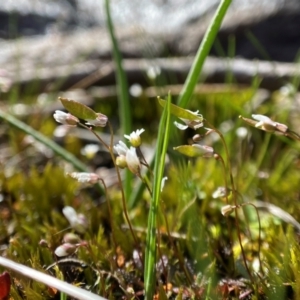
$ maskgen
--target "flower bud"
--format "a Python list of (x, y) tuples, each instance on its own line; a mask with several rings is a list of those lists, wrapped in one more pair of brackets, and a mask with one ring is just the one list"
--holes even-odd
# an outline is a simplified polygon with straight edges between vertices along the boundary
[(68, 233), (64, 235), (63, 240), (64, 243), (74, 244), (75, 245), (79, 243), (80, 243), (81, 240), (78, 235), (77, 235), (73, 233)]
[(146, 130), (142, 129), (138, 129), (140, 130), (133, 131), (130, 135), (124, 135), (124, 137), (128, 139), (133, 147), (137, 148), (138, 147), (141, 145), (141, 141), (140, 134), (141, 134)]
[(114, 146), (114, 148), (118, 154), (118, 155), (123, 156), (121, 155), (126, 156), (127, 151), (129, 150), (127, 146), (124, 142), (120, 141), (119, 142), (118, 144)]
[(64, 215), (69, 222), (71, 227), (75, 229), (76, 231), (80, 233), (84, 233), (88, 225), (88, 223), (86, 217), (82, 214), (77, 214), (74, 208), (73, 208), (69, 206), (65, 206), (62, 211)]
[(59, 123), (70, 126), (75, 127), (76, 127), (79, 122), (79, 120), (78, 118), (74, 116), (69, 113), (66, 113), (62, 111), (58, 110), (56, 110), (53, 116), (55, 120)]
[(127, 167), (127, 163), (126, 158), (124, 155), (121, 155), (117, 157), (116, 160), (116, 164), (119, 168), (123, 169)]
[(46, 248), (50, 247), (49, 246), (48, 243), (45, 239), (41, 239), (39, 242), (39, 246)]
[(56, 248), (54, 252), (56, 256), (61, 257), (67, 256), (73, 254), (77, 250), (77, 246), (74, 245), (69, 243), (65, 243)]
[(136, 150), (134, 147), (130, 147), (126, 154), (126, 158), (127, 166), (130, 171), (135, 174), (139, 174), (140, 170), (140, 162), (138, 156), (137, 158)]
[(93, 173), (81, 172), (73, 172), (69, 174), (72, 178), (77, 179), (78, 182), (83, 183), (87, 183), (94, 184), (98, 182), (100, 178), (97, 174)]
[(230, 215), (234, 210), (236, 207), (231, 205), (226, 205), (222, 207), (221, 210), (222, 215), (226, 217)]
[(97, 118), (93, 120), (87, 119), (86, 121), (88, 122), (85, 124), (94, 126), (97, 127), (105, 127), (107, 123), (108, 119), (109, 118), (105, 115), (100, 113), (97, 113)]

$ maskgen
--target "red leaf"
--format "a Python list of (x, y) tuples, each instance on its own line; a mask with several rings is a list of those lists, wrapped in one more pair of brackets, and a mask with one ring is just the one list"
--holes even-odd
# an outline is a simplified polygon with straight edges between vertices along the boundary
[(4, 300), (8, 298), (10, 291), (11, 280), (10, 277), (9, 273), (5, 271), (0, 276), (0, 300)]

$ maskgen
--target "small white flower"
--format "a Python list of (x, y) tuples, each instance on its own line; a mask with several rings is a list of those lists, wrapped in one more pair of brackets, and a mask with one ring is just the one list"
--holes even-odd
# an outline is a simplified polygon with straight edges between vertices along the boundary
[(228, 205), (226, 205), (222, 207), (221, 210), (221, 214), (226, 217), (230, 215), (234, 210), (236, 207), (237, 206)]
[(78, 232), (80, 233), (84, 233), (87, 227), (87, 221), (86, 217), (82, 214), (77, 214), (77, 213), (73, 207), (69, 206), (65, 206), (62, 211), (64, 215), (70, 224), (70, 226)]
[(139, 174), (140, 168), (140, 162), (138, 156), (137, 158), (136, 149), (134, 147), (130, 147), (126, 154), (126, 158), (127, 166), (130, 171), (135, 174)]
[(90, 159), (94, 158), (96, 154), (100, 149), (100, 147), (98, 145), (94, 144), (87, 144), (86, 146), (81, 149), (81, 154), (85, 156), (89, 159)]
[(212, 195), (212, 196), (214, 199), (218, 198), (222, 198), (228, 196), (230, 194), (231, 190), (227, 189), (224, 187), (218, 187), (217, 190), (214, 191)]
[(129, 149), (125, 143), (121, 141), (119, 141), (119, 143), (114, 146), (114, 148), (118, 154), (118, 155), (122, 156), (120, 155), (126, 156), (126, 154)]
[(83, 183), (87, 183), (94, 184), (98, 182), (100, 178), (97, 174), (93, 173), (81, 172), (73, 172), (69, 174), (72, 178), (76, 179), (78, 182)]
[(174, 125), (180, 130), (186, 130), (188, 127), (188, 125), (184, 125), (180, 123), (179, 123), (176, 121), (174, 121)]
[(125, 138), (128, 139), (133, 147), (139, 147), (141, 144), (141, 140), (140, 135), (146, 130), (142, 129), (138, 129), (140, 130), (133, 131), (130, 135), (124, 135)]
[(66, 113), (62, 111), (58, 110), (56, 110), (53, 116), (55, 120), (59, 123), (70, 126), (75, 127), (79, 121), (79, 119), (78, 118), (74, 116), (69, 113)]

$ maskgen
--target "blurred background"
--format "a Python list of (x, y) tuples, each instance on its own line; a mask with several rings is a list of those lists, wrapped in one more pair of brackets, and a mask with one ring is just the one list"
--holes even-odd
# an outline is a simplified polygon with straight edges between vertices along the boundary
[[(146, 48), (146, 41), (149, 37), (148, 45), (154, 43), (152, 51), (154, 56), (178, 55), (191, 55), (195, 53), (206, 29), (220, 1), (214, 0), (134, 0), (130, 1), (122, 0), (112, 0), (111, 4), (112, 16), (116, 27), (122, 29), (119, 34), (121, 38), (126, 36), (129, 44), (135, 43), (139, 44), (138, 49), (150, 52)], [(300, 38), (300, 3), (296, 0), (233, 0), (219, 35), (219, 42), (226, 54), (229, 37), (234, 36), (235, 40), (235, 55), (250, 59), (256, 58), (283, 61), (294, 61), (299, 50)], [(46, 38), (58, 34), (75, 33), (79, 30), (86, 30), (86, 35), (92, 29), (102, 30), (105, 26), (104, 1), (90, 0), (83, 1), (79, 0), (23, 0), (17, 1), (1, 1), (0, 8), (0, 38), (4, 40), (15, 39), (21, 37), (43, 36)], [(145, 54), (137, 51), (134, 46), (132, 51), (125, 51), (127, 55), (135, 56)], [(220, 49), (215, 49), (211, 52), (216, 55), (220, 55)], [(101, 45), (101, 31), (99, 31), (99, 42)], [(140, 45), (143, 41), (144, 47)]]

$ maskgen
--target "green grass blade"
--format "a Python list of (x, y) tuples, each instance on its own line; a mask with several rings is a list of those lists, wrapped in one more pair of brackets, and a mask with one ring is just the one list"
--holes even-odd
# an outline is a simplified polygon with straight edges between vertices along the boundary
[(145, 270), (144, 274), (145, 294), (145, 299), (153, 299), (154, 290), (156, 279), (155, 275), (156, 273), (155, 269), (156, 263), (156, 232), (157, 228), (158, 206), (161, 190), (161, 184), (164, 172), (165, 162), (165, 158), (169, 139), (170, 125), (170, 112), (171, 96), (169, 93), (168, 98), (168, 102), (164, 109), (159, 128), (157, 141), (154, 172), (154, 178), (152, 196), (148, 220), (147, 241), (146, 245), (145, 260)]
[(35, 139), (51, 149), (55, 153), (60, 156), (65, 160), (69, 162), (79, 171), (86, 172), (87, 170), (86, 166), (71, 153), (67, 151), (63, 148), (61, 147), (50, 139), (34, 129), (23, 122), (19, 120), (12, 115), (0, 109), (0, 118), (6, 121), (18, 129), (35, 138)]
[[(118, 97), (118, 101), (119, 113), (121, 128), (121, 134), (130, 134), (132, 130), (132, 126), (131, 122), (132, 120), (130, 106), (128, 90), (128, 85), (126, 77), (124, 70), (122, 66), (122, 58), (114, 32), (114, 29), (111, 17), (110, 12), (109, 0), (105, 0), (105, 8), (107, 20), (107, 25), (109, 32), (112, 44), (113, 50), (113, 56), (116, 66), (116, 77)], [(131, 187), (132, 175), (130, 171), (126, 169), (125, 174), (125, 180), (124, 187), (126, 199), (129, 199), (131, 192)]]
[[(223, 19), (232, 0), (223, 0), (220, 4), (216, 13), (208, 28), (201, 44), (199, 48), (196, 56), (183, 88), (179, 96), (177, 101), (178, 105), (184, 108), (186, 107), (190, 99), (196, 84), (197, 84), (198, 78), (200, 74), (205, 60), (211, 48), (221, 24)], [(139, 188), (140, 192), (135, 194), (137, 196), (131, 198), (130, 202), (132, 208), (138, 200), (138, 196), (143, 192), (144, 186), (141, 182)]]
[(198, 50), (194, 61), (189, 73), (182, 90), (179, 96), (177, 101), (178, 105), (185, 108), (190, 100), (195, 87), (198, 81), (199, 76), (201, 72), (204, 62), (210, 51), (218, 31), (229, 6), (233, 0), (222, 0), (205, 34), (200, 46)]

